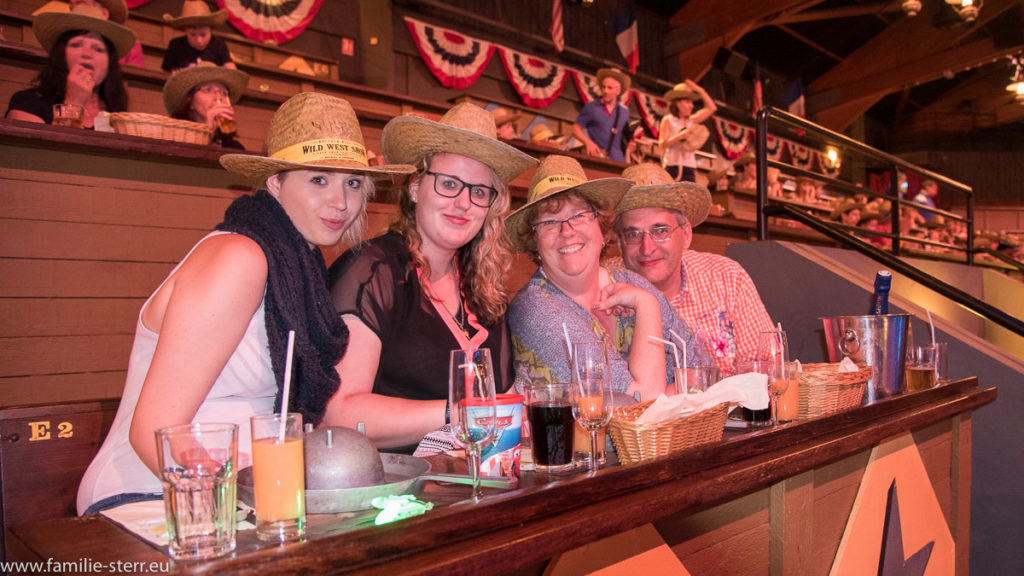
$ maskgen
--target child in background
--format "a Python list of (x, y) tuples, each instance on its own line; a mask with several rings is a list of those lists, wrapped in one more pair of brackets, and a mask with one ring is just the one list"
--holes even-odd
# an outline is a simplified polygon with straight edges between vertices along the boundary
[(227, 10), (220, 10), (212, 13), (204, 0), (184, 0), (180, 17), (176, 18), (164, 13), (163, 20), (176, 29), (183, 29), (186, 35), (170, 40), (162, 65), (163, 70), (171, 71), (192, 66), (200, 62), (210, 62), (232, 69), (237, 69), (226, 43), (223, 39), (212, 36), (212, 28), (221, 26), (227, 18)]

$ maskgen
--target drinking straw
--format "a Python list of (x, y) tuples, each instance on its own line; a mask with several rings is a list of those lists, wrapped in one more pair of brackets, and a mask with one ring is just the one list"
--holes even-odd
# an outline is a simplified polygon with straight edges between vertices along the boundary
[(573, 359), (572, 346), (566, 324), (563, 322), (562, 324), (566, 345), (567, 356), (571, 372), (576, 372), (577, 382), (581, 382), (578, 371), (578, 367), (574, 364)]
[(648, 338), (662, 343), (671, 347), (674, 357), (676, 369), (680, 367), (680, 365), (678, 349), (675, 343), (660, 338), (653, 335), (648, 335)]
[(676, 333), (670, 328), (669, 330), (670, 334), (678, 340), (684, 346), (682, 347), (683, 353), (683, 366), (684, 371), (688, 369), (687, 362), (687, 356), (686, 341)]
[(935, 328), (930, 310), (926, 309), (928, 320), (930, 327), (931, 343), (933, 347), (936, 341), (935, 336)]
[(285, 368), (284, 375), (280, 422), (279, 435), (278, 434), (279, 443), (284, 443), (285, 439), (290, 391), (290, 384), (292, 369), (293, 351), (295, 334), (294, 330), (290, 330), (288, 336)]

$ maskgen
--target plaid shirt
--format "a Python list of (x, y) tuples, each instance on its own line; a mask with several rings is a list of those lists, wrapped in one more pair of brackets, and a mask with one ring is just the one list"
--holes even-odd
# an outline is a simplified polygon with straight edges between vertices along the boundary
[[(680, 293), (669, 299), (669, 303), (697, 335), (699, 341), (710, 351), (723, 374), (733, 374), (737, 358), (750, 359), (755, 355), (759, 331), (773, 330), (773, 324), (750, 277), (737, 262), (722, 255), (687, 250), (682, 253), (681, 271), (682, 287)], [(625, 267), (620, 257), (605, 263), (611, 268)]]

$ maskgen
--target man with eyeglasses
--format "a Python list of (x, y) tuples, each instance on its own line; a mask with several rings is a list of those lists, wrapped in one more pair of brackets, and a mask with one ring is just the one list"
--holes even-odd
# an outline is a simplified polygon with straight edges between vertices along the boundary
[(738, 263), (724, 256), (689, 250), (692, 239), (692, 227), (705, 221), (712, 203), (706, 187), (690, 182), (677, 182), (660, 166), (649, 163), (628, 167), (621, 175), (635, 184), (616, 206), (615, 229), (622, 258), (608, 261), (609, 267), (622, 266), (643, 276), (661, 292), (680, 316), (695, 332), (702, 345), (707, 347), (724, 375), (734, 373), (736, 358), (752, 358), (755, 352), (758, 332), (772, 329), (773, 324), (749, 276)]

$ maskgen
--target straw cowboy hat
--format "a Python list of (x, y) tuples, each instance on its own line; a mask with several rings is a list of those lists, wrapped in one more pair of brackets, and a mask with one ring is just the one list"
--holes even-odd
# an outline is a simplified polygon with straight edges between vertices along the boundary
[(746, 165), (752, 163), (756, 161), (756, 157), (754, 153), (748, 152), (744, 152), (733, 164), (734, 168), (741, 168)]
[(681, 142), (683, 149), (690, 152), (698, 150), (703, 147), (709, 137), (710, 133), (707, 127), (702, 124), (694, 124), (687, 129), (686, 134)]
[(865, 209), (866, 205), (858, 202), (852, 198), (845, 198), (830, 214), (829, 218), (832, 220), (838, 220), (842, 216), (854, 209), (858, 209), (862, 211)]
[(627, 167), (621, 176), (631, 181), (633, 185), (614, 208), (617, 217), (624, 213), (635, 209), (653, 207), (677, 211), (684, 215), (693, 228), (705, 221), (709, 213), (712, 201), (710, 193), (706, 187), (690, 181), (674, 181), (665, 169), (655, 163), (644, 163)]
[(537, 162), (535, 159), (496, 138), (496, 128), (492, 115), (481, 107), (468, 102), (463, 102), (453, 106), (438, 122), (414, 116), (397, 116), (386, 124), (381, 134), (381, 143), (384, 156), (390, 162), (415, 165), (424, 158), (441, 153), (461, 155), (478, 161), (493, 169), (501, 181), (507, 183)]
[(178, 112), (190, 92), (196, 87), (209, 82), (218, 82), (227, 87), (231, 102), (237, 102), (244, 92), (250, 76), (244, 72), (216, 65), (211, 62), (200, 62), (196, 66), (180, 69), (171, 74), (164, 86), (163, 91), (164, 104), (168, 114), (172, 116)]
[(563, 143), (566, 139), (564, 135), (557, 135), (552, 132), (549, 126), (542, 123), (538, 123), (531, 128), (529, 136), (529, 141), (533, 143), (545, 143), (543, 142), (559, 144)]
[(180, 29), (192, 26), (207, 26), (214, 28), (221, 26), (226, 20), (228, 16), (227, 11), (222, 9), (212, 13), (204, 0), (185, 0), (182, 5), (181, 16), (176, 18), (166, 12), (163, 16), (164, 22), (176, 29)]
[(528, 191), (527, 203), (506, 217), (505, 226), (515, 251), (522, 252), (527, 248), (518, 240), (531, 225), (526, 218), (530, 208), (542, 201), (559, 194), (571, 191), (576, 192), (601, 210), (612, 209), (633, 183), (623, 178), (611, 177), (588, 181), (585, 172), (577, 160), (562, 155), (549, 155), (538, 165)]
[(128, 12), (128, 8), (125, 0), (98, 0), (99, 5), (100, 4), (108, 11), (109, 15), (108, 19), (118, 24), (124, 24), (127, 20)]
[(118, 58), (123, 57), (132, 49), (136, 41), (136, 36), (133, 31), (112, 21), (105, 18), (102, 11), (94, 6), (82, 4), (76, 6), (69, 12), (42, 12), (36, 15), (33, 21), (33, 32), (43, 48), (49, 53), (63, 33), (72, 30), (81, 30), (96, 33), (108, 40), (114, 47)]
[(679, 99), (688, 99), (695, 102), (701, 100), (701, 96), (694, 90), (685, 83), (678, 83), (670, 90), (664, 94), (664, 100), (670, 103)]
[(621, 86), (621, 95), (625, 95), (630, 90), (631, 80), (627, 74), (616, 68), (602, 68), (597, 71), (596, 76), (597, 84), (600, 85), (606, 77), (610, 77), (618, 81)]
[(407, 165), (369, 166), (363, 138), (354, 109), (347, 101), (321, 93), (305, 92), (292, 97), (279, 107), (271, 119), (264, 147), (267, 156), (244, 154), (227, 154), (220, 157), (220, 163), (229, 171), (245, 177), (261, 187), (269, 176), (288, 170), (325, 170), (367, 175), (379, 180), (394, 181), (414, 172), (416, 167)]
[(490, 114), (492, 115), (496, 127), (499, 127), (506, 123), (515, 121), (520, 118), (521, 115), (517, 112), (511, 111), (501, 107), (497, 107), (490, 110)]

